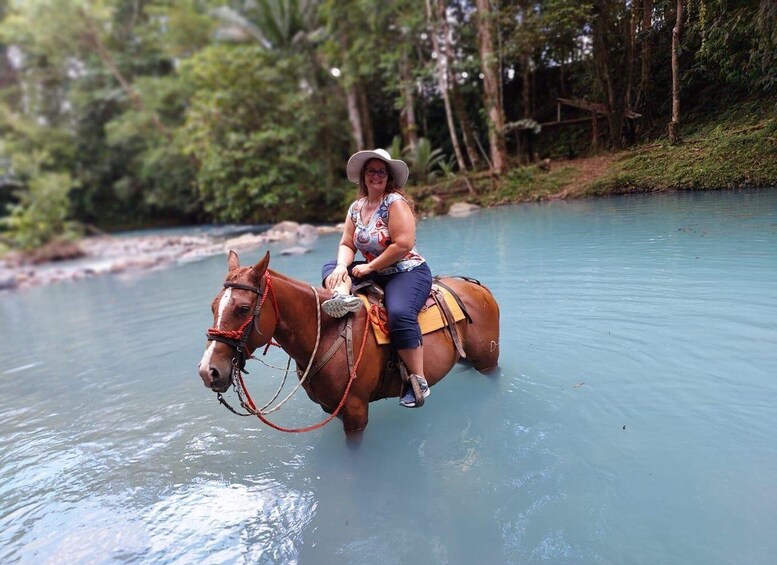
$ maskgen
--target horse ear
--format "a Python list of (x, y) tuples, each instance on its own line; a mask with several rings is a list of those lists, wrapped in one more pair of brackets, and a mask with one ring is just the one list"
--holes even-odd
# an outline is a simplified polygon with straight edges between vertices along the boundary
[(228, 273), (239, 268), (240, 264), (238, 254), (234, 250), (230, 250), (228, 257)]
[(250, 277), (256, 286), (259, 286), (260, 282), (266, 271), (269, 263), (270, 255), (269, 251), (267, 251), (264, 257), (253, 266), (250, 273)]

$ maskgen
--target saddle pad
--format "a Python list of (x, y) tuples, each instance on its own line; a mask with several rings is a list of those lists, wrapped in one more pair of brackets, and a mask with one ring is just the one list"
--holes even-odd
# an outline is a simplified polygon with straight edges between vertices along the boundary
[[(358, 294), (364, 303), (370, 317), (376, 339), (379, 345), (389, 344), (391, 340), (386, 330), (386, 313), (383, 304), (372, 304), (364, 294)], [(418, 320), (421, 331), (424, 335), (443, 328), (446, 324), (444, 315), (430, 295), (425, 305), (419, 314)], [(431, 289), (440, 291), (456, 322), (465, 318), (463, 311), (454, 297), (448, 290), (435, 284)]]

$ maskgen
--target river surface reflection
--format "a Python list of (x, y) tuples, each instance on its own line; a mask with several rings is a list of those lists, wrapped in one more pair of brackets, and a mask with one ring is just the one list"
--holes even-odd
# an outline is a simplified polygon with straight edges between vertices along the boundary
[[(435, 218), (419, 223), (419, 248), (436, 272), (477, 277), (490, 287), (501, 304), (502, 352), (498, 374), (487, 377), (458, 365), (419, 410), (402, 409), (394, 399), (372, 403), (369, 427), (358, 450), (347, 448), (339, 421), (308, 434), (283, 434), (223, 410), (195, 373), (212, 319), (209, 308), (226, 271), (225, 256), (133, 277), (103, 277), (0, 296), (0, 501), (0, 562), (287, 563), (770, 563), (777, 552), (777, 378), (777, 189), (741, 192), (689, 193), (531, 204), (483, 211), (467, 218)], [(285, 257), (273, 246), (272, 268), (310, 282), (318, 280), (320, 264), (335, 252), (337, 236), (325, 236), (307, 256)], [(324, 413), (301, 395), (275, 416), (282, 425), (303, 426), (322, 420)], [(252, 362), (248, 383), (255, 398), (270, 399), (279, 381), (279, 371)], [(264, 249), (242, 254), (243, 263), (258, 260)], [(284, 366), (285, 358), (273, 351), (269, 362)]]

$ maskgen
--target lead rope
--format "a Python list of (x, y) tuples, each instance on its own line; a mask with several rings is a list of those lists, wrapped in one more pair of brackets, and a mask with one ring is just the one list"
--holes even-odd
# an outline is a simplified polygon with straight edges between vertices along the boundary
[(280, 370), (284, 371), (282, 380), (280, 385), (274, 396), (261, 408), (260, 407), (260, 412), (264, 412), (267, 407), (271, 405), (278, 397), (284, 387), (290, 371), (291, 357), (289, 357), (285, 369), (269, 364), (264, 361), (260, 359), (258, 360), (266, 366), (273, 369)]
[[(287, 428), (277, 425), (266, 419), (265, 415), (277, 410), (300, 388), (310, 372), (320, 342), (321, 320), (319, 296), (315, 288), (311, 286), (317, 303), (317, 333), (316, 344), (307, 366), (306, 370), (295, 389), (280, 403), (270, 410), (263, 410), (270, 404), (272, 400), (261, 409), (257, 409), (242, 379), (242, 371), (234, 363), (232, 370), (232, 380), (242, 406), (251, 414), (240, 414), (227, 404), (220, 393), (219, 401), (235, 414), (243, 416), (256, 415), (262, 422), (276, 430), (291, 433), (299, 433), (311, 431), (321, 428), (337, 416), (344, 405), (353, 382), (357, 376), (356, 372), (364, 353), (370, 321), (369, 315), (366, 318), (366, 322), (359, 354), (351, 371), (349, 380), (340, 402), (330, 416), (320, 423), (300, 428)], [(274, 398), (280, 393), (280, 388)], [(246, 401), (242, 400), (245, 394)]]
[[(272, 399), (260, 409), (252, 411), (255, 414), (259, 413), (263, 415), (270, 414), (280, 409), (302, 386), (308, 377), (320, 344), (321, 328), (320, 298), (315, 288), (311, 286), (316, 299), (317, 327), (317, 332), (315, 346), (304, 373), (293, 390), (282, 400), (275, 406), (268, 410), (268, 406), (278, 397), (285, 384), (291, 360), (289, 357), (289, 363), (285, 372), (284, 377), (278, 390)], [(247, 398), (249, 396), (242, 379), (242, 373), (238, 372), (238, 376), (239, 388), (245, 393)], [(238, 386), (235, 382), (236, 390), (238, 390)], [(240, 391), (237, 396), (241, 396)]]
[[(335, 410), (330, 415), (330, 416), (320, 423), (305, 427), (299, 428), (286, 428), (275, 424), (266, 419), (261, 413), (256, 413), (257, 417), (265, 424), (279, 431), (294, 433), (298, 433), (312, 431), (321, 428), (337, 416), (344, 405), (353, 382), (356, 377), (356, 371), (361, 360), (364, 350), (370, 322), (367, 316), (362, 343), (360, 349), (359, 354), (351, 372), (350, 377), (342, 398)], [(246, 390), (246, 394), (250, 404), (253, 404)]]

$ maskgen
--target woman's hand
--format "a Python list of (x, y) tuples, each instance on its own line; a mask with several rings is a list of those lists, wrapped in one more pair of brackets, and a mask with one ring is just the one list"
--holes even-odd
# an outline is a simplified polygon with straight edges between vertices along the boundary
[(363, 278), (370, 274), (375, 271), (374, 270), (369, 263), (365, 264), (361, 264), (356, 266), (352, 269), (352, 273), (354, 277), (359, 278)]
[(334, 270), (325, 280), (326, 288), (332, 290), (340, 284), (345, 281), (348, 276), (348, 270), (346, 265), (342, 263), (338, 263)]

